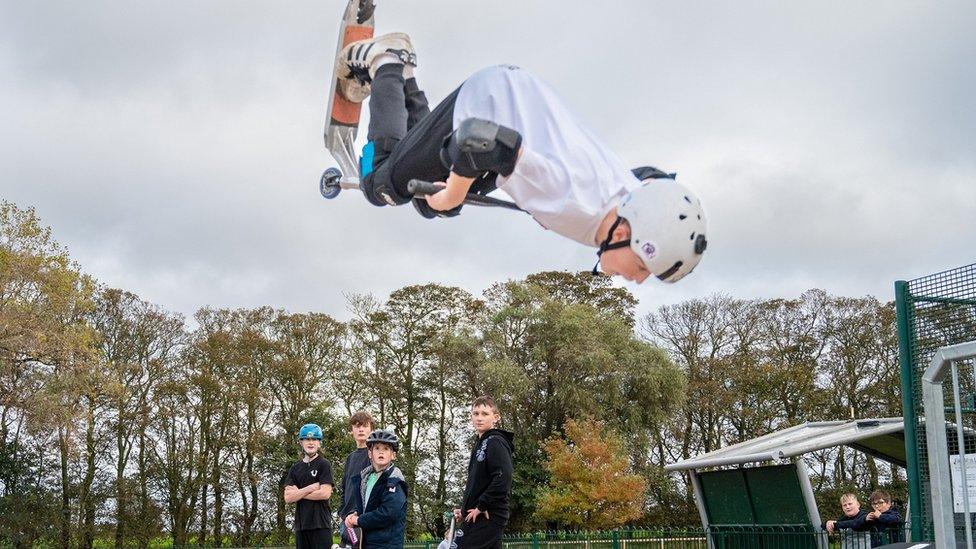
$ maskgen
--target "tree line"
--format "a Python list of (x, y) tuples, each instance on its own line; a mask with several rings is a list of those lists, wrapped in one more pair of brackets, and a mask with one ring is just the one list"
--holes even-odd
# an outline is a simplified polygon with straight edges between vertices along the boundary
[[(512, 530), (697, 524), (688, 479), (663, 472), (663, 465), (804, 421), (900, 415), (893, 305), (870, 298), (845, 298), (812, 289), (796, 299), (741, 300), (719, 294), (664, 307), (638, 319), (634, 295), (588, 273), (545, 272), (494, 284), (479, 295), (435, 283), (399, 288), (384, 299), (368, 294), (347, 296), (347, 319), (320, 312), (295, 313), (272, 307), (229, 309), (202, 307), (189, 319), (121, 289), (103, 287), (75, 264), (34, 212), (3, 201), (0, 205), (0, 544), (91, 548), (97, 543), (144, 547), (163, 537), (175, 545), (231, 543), (241, 545), (288, 540), (291, 511), (281, 497), (280, 478), (299, 454), (295, 436), (300, 424), (314, 421), (325, 429), (324, 452), (339, 477), (344, 456), (354, 448), (345, 421), (356, 410), (370, 411), (380, 426), (392, 425), (403, 442), (397, 461), (411, 486), (408, 538), (441, 532), (444, 513), (459, 500), (471, 439), (466, 408), (475, 395), (493, 394), (503, 413), (502, 427), (516, 432)], [(816, 488), (826, 495), (852, 485), (897, 487), (899, 476), (865, 455), (842, 450), (811, 455)], [(625, 486), (628, 499), (607, 486)]]

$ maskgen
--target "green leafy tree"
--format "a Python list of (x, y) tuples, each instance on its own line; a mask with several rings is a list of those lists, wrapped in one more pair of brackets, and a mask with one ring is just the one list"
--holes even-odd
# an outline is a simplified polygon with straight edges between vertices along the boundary
[(533, 521), (537, 486), (546, 479), (542, 442), (561, 430), (568, 419), (590, 417), (603, 422), (625, 434), (633, 454), (639, 457), (648, 454), (650, 439), (642, 434), (675, 410), (681, 401), (684, 385), (681, 374), (662, 350), (638, 338), (633, 331), (626, 300), (617, 301), (617, 306), (606, 305), (618, 293), (610, 287), (583, 286), (587, 291), (577, 295), (551, 290), (564, 275), (558, 273), (494, 286), (485, 293), (488, 309), (483, 334), (486, 359), (484, 364), (471, 373), (472, 392), (496, 395), (502, 406), (504, 425), (516, 432), (520, 442), (516, 448), (516, 467), (513, 494), (513, 527), (522, 529), (540, 526)]
[[(469, 364), (477, 342), (463, 335), (473, 333), (483, 305), (463, 289), (433, 284), (404, 287), (393, 292), (384, 304), (362, 295), (352, 300), (355, 318), (350, 324), (351, 332), (356, 335), (359, 347), (367, 351), (371, 376), (369, 380), (378, 401), (378, 425), (394, 425), (401, 442), (397, 463), (414, 492), (416, 505), (408, 508), (408, 523), (411, 534), (418, 535), (421, 529), (435, 531), (446, 505), (448, 475), (459, 468), (458, 450), (450, 435), (456, 428), (447, 421), (457, 418), (456, 410), (467, 402), (460, 376), (461, 364)], [(431, 491), (417, 482), (422, 472), (430, 470), (441, 481)]]

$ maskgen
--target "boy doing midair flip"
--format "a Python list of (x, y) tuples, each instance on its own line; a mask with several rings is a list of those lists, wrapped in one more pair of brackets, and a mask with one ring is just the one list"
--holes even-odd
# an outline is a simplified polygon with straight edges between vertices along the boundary
[[(338, 55), (336, 69), (339, 93), (352, 102), (361, 102), (370, 95), (367, 141), (360, 162), (361, 186), (368, 200), (376, 206), (412, 204), (427, 218), (456, 216), (468, 192), (485, 194), (499, 187), (544, 227), (587, 246), (596, 247), (602, 272), (640, 283), (652, 275), (665, 282), (675, 282), (694, 270), (707, 246), (705, 214), (698, 197), (671, 175), (650, 167), (629, 169), (572, 113), (550, 87), (526, 71), (511, 65), (492, 66), (475, 73), (431, 111), (413, 73), (418, 59), (407, 34), (393, 33), (349, 44)], [(414, 197), (406, 187), (412, 179), (439, 182), (443, 189), (425, 197)]]

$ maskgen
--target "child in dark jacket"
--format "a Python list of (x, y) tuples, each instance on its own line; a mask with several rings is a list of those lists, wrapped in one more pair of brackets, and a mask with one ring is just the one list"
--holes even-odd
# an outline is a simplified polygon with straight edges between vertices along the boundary
[(864, 531), (868, 529), (865, 523), (865, 519), (867, 512), (861, 509), (857, 497), (852, 493), (846, 493), (841, 496), (840, 501), (844, 515), (835, 520), (830, 520), (825, 523), (826, 530), (832, 534), (840, 530)]
[(893, 507), (890, 494), (883, 490), (876, 490), (870, 494), (869, 500), (873, 510), (865, 515), (864, 522), (871, 532), (871, 547), (877, 547), (891, 543), (903, 541), (903, 519), (897, 508)]
[(374, 430), (366, 440), (371, 465), (354, 477), (355, 485), (359, 487), (356, 496), (357, 502), (356, 511), (346, 516), (344, 523), (347, 529), (362, 528), (362, 549), (399, 549), (403, 547), (405, 538), (406, 512), (408, 486), (401, 471), (393, 464), (399, 445), (397, 436), (389, 430)]

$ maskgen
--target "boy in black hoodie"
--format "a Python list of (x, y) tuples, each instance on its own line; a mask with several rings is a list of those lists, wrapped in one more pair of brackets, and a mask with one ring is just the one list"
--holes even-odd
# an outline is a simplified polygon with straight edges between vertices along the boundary
[(494, 427), (500, 419), (497, 406), (491, 397), (481, 396), (474, 400), (471, 407), (471, 420), (478, 437), (472, 450), (468, 470), (468, 478), (464, 494), (463, 508), (454, 510), (455, 517), (460, 523), (454, 535), (457, 548), (469, 549), (502, 548), (501, 538), (510, 515), (509, 504), (513, 470), (514, 434)]

